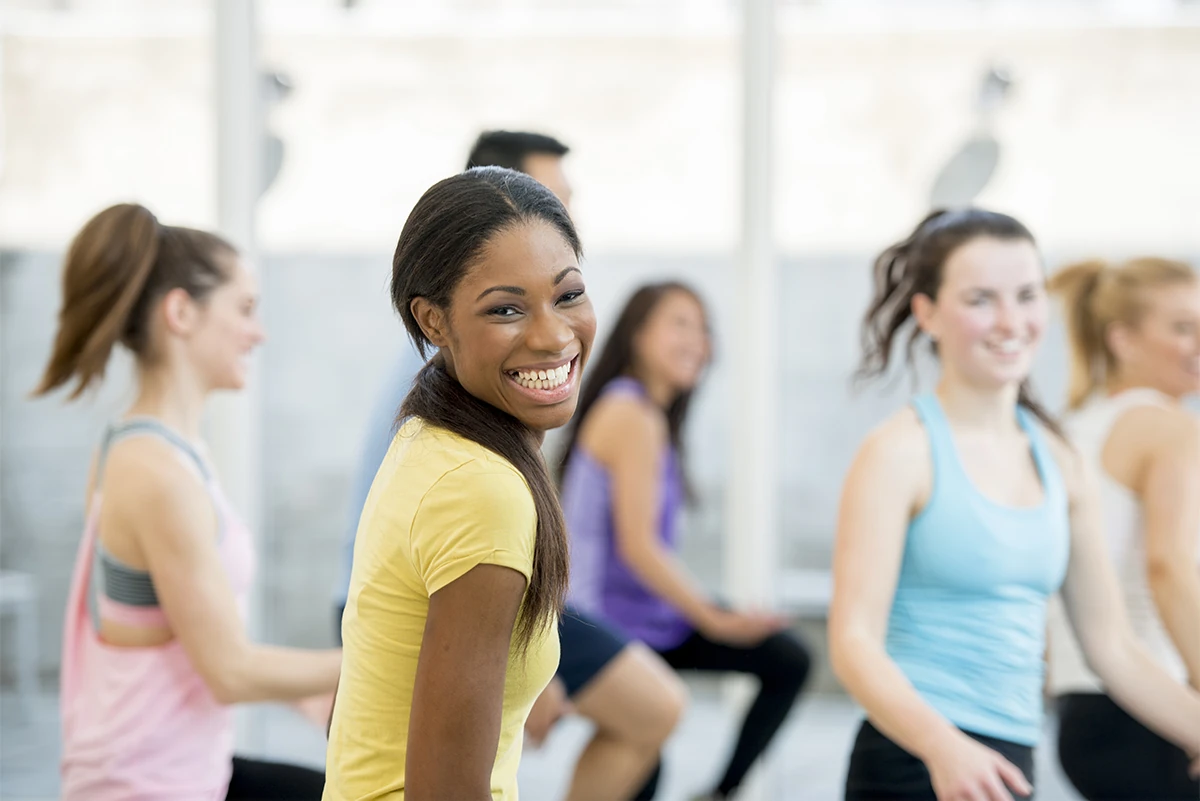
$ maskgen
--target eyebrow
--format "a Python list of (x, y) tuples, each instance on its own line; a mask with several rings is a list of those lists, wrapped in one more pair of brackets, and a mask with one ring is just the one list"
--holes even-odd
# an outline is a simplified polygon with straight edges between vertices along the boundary
[[(485, 290), (477, 297), (477, 301), (492, 293), (499, 292), (503, 292), (520, 296), (527, 295), (526, 291), (522, 287), (507, 285), (497, 285), (489, 288)], [(556, 286), (562, 282), (569, 273), (574, 272), (582, 274), (580, 268), (572, 266), (564, 269), (556, 276), (553, 283)]]

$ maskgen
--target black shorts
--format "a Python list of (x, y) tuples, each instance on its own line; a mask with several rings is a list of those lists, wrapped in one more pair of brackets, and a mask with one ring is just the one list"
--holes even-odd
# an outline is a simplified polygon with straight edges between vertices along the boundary
[[(922, 761), (903, 749), (873, 726), (869, 721), (864, 720), (857, 735), (850, 758), (843, 801), (936, 801), (928, 770)], [(969, 732), (963, 732), (973, 739), (994, 750), (1020, 769), (1031, 785), (1035, 784), (1033, 751), (1031, 747)]]
[(560, 662), (556, 676), (564, 683), (568, 697), (573, 697), (603, 670), (605, 666), (627, 646), (628, 640), (605, 624), (568, 606), (560, 619)]
[[(564, 683), (568, 697), (573, 697), (607, 666), (626, 646), (629, 641), (604, 624), (568, 607), (560, 619), (560, 662), (556, 676)], [(341, 622), (345, 607), (340, 605), (334, 609), (334, 620), (337, 642), (341, 646)]]

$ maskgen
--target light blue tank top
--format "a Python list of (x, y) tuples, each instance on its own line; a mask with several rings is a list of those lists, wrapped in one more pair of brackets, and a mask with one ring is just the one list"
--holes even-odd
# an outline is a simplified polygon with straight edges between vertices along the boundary
[(1029, 746), (1038, 744), (1042, 721), (1042, 698), (1047, 600), (1064, 581), (1069, 551), (1068, 499), (1060, 471), (1029, 411), (1018, 407), (1018, 423), (1027, 434), (1044, 493), (1041, 504), (1026, 509), (1002, 505), (986, 497), (975, 487), (962, 465), (947, 421), (936, 395), (920, 395), (912, 401), (930, 440), (934, 482), (928, 504), (910, 523), (889, 622), (886, 651), (926, 701), (960, 729)]

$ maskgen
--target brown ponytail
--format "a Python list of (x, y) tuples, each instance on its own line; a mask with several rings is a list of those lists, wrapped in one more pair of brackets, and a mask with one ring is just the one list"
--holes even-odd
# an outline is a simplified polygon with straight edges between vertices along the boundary
[(220, 261), (236, 252), (228, 243), (213, 234), (191, 229), (161, 225), (147, 208), (134, 204), (118, 204), (102, 211), (85, 224), (69, 246), (62, 277), (62, 303), (52, 354), (33, 396), (45, 395), (74, 379), (78, 382), (67, 399), (73, 400), (103, 378), (112, 349), (119, 341), (144, 360), (150, 356), (149, 325), (152, 305), (173, 288), (182, 288), (199, 301), (228, 278), (228, 267)]
[(1069, 406), (1073, 409), (1080, 407), (1092, 394), (1102, 387), (1118, 366), (1116, 356), (1108, 345), (1108, 328), (1115, 323), (1137, 325), (1145, 311), (1144, 290), (1155, 287), (1196, 281), (1196, 275), (1187, 264), (1161, 258), (1143, 257), (1112, 265), (1095, 258), (1063, 267), (1048, 282), (1049, 290), (1060, 297), (1064, 309), (1071, 355), (1071, 375), (1069, 387)]
[(1092, 311), (1096, 290), (1108, 266), (1102, 260), (1090, 260), (1071, 265), (1059, 271), (1048, 282), (1050, 292), (1061, 296), (1065, 314), (1070, 353), (1070, 376), (1068, 394), (1068, 406), (1073, 409), (1079, 408), (1104, 381), (1106, 356), (1105, 333)]

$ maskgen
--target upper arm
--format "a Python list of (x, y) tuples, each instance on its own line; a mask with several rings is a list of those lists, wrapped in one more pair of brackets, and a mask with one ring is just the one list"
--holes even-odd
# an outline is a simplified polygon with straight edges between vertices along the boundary
[(518, 474), (505, 467), (471, 463), (445, 474), (423, 498), (410, 531), (412, 561), (429, 594), (429, 605), (414, 687), (406, 772), (406, 796), (415, 799), (438, 797), (489, 798), (490, 777), (500, 735), (505, 679), (513, 630), (532, 568), (536, 518), (530, 491)]
[(514, 569), (481, 563), (431, 595), (414, 685), (406, 760), (406, 797), (415, 801), (445, 797), (451, 791), (464, 798), (490, 798), (490, 779), (500, 737), (505, 682), (512, 632), (526, 586), (525, 577)]
[(1197, 533), (1200, 529), (1200, 425), (1185, 412), (1171, 412), (1160, 416), (1160, 430), (1154, 438), (1138, 492), (1143, 511), (1147, 565), (1151, 575), (1179, 565), (1194, 566), (1197, 549)]
[(1120, 595), (1118, 582), (1105, 539), (1100, 511), (1098, 481), (1095, 470), (1070, 447), (1058, 440), (1052, 440), (1051, 447), (1062, 473), (1069, 497), (1070, 533), (1070, 548), (1067, 572), (1061, 591), (1063, 605), (1087, 661), (1093, 669), (1128, 631), (1128, 621)]
[(228, 696), (224, 669), (246, 643), (244, 624), (217, 547), (218, 520), (211, 497), (198, 476), (182, 463), (169, 446), (152, 439), (131, 440), (111, 456), (106, 471), (106, 503), (121, 504), (121, 520), (131, 527), (148, 565), (158, 599), (175, 637), (180, 641), (190, 659), (218, 698)]
[(608, 470), (611, 482), (614, 527), (617, 548), (624, 556), (656, 542), (657, 522), (662, 495), (661, 478), (663, 461), (668, 443), (666, 424), (662, 414), (642, 400), (617, 396), (606, 399), (593, 410), (587, 439), (595, 456)]
[(887, 622), (903, 556), (908, 525), (928, 490), (931, 462), (927, 438), (911, 410), (906, 410), (869, 436), (857, 454), (844, 483), (839, 509), (834, 558), (834, 589), (830, 612), (830, 634), (835, 644), (844, 635), (863, 635), (882, 642), (886, 634)]
[(491, 564), (511, 568), (527, 578), (531, 575), (537, 520), (532, 495), (523, 478), (513, 468), (484, 461), (467, 463), (443, 475), (422, 498), (409, 532), (409, 550), (413, 565), (430, 597), (480, 564)]

